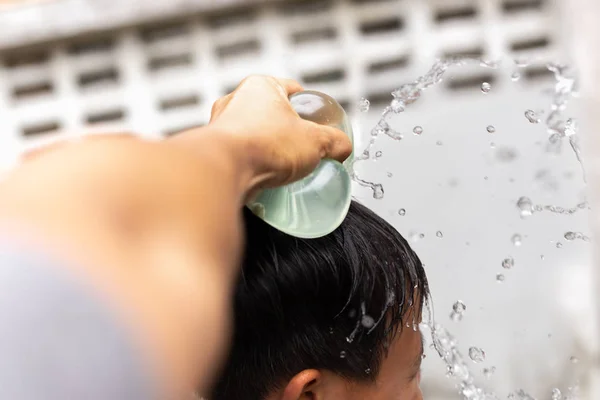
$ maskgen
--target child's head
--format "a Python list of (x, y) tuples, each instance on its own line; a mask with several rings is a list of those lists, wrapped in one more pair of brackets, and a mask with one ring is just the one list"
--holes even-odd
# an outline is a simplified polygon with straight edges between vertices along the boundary
[(324, 238), (308, 240), (293, 238), (277, 231), (246, 211), (245, 216), (247, 242), (242, 274), (236, 290), (234, 308), (235, 335), (229, 360), (210, 400), (286, 400), (423, 399), (419, 387), (422, 340), (420, 332), (412, 327), (419, 322), (424, 299), (428, 293), (427, 280), (421, 263), (404, 238), (389, 224), (364, 206), (353, 201), (348, 215), (341, 227)]

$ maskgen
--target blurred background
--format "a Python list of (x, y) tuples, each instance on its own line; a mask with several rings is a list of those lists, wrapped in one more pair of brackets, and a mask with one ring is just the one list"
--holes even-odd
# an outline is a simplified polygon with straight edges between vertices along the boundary
[[(92, 131), (133, 131), (153, 139), (208, 122), (213, 101), (232, 90), (243, 77), (255, 73), (297, 78), (308, 88), (323, 91), (335, 97), (349, 112), (356, 130), (358, 154), (363, 150), (394, 89), (425, 74), (438, 58), (466, 56), (502, 60), (502, 66), (494, 69), (473, 65), (450, 68), (442, 82), (423, 93), (422, 98), (389, 121), (391, 127), (405, 136), (400, 141), (379, 137), (372, 159), (356, 164), (360, 178), (383, 184), (385, 197), (376, 200), (369, 188), (355, 186), (355, 197), (376, 210), (408, 237), (427, 267), (437, 320), (454, 334), (465, 357), (472, 346), (485, 350), (485, 362), (468, 362), (480, 385), (494, 391), (500, 399), (520, 389), (539, 399), (551, 399), (553, 387), (565, 393), (579, 385), (581, 398), (599, 399), (591, 391), (597, 351), (591, 242), (565, 239), (567, 231), (591, 236), (588, 207), (576, 208), (587, 200), (582, 169), (567, 142), (549, 146), (546, 126), (526, 119), (527, 109), (541, 114), (550, 110), (556, 80), (545, 64), (551, 61), (577, 65), (567, 16), (575, 3), (567, 0), (169, 0), (2, 0), (0, 10), (0, 165), (7, 170), (25, 148)], [(440, 357), (430, 350), (422, 380), (426, 399), (460, 399)], [(544, 210), (522, 219), (517, 202), (524, 195), (537, 205), (578, 209), (570, 215)], [(467, 307), (461, 322), (450, 319), (452, 305), (460, 299)], [(579, 118), (582, 108), (574, 98), (564, 115)], [(515, 259), (513, 269), (501, 267), (505, 258)], [(360, 98), (370, 100), (369, 112)], [(490, 90), (482, 90), (482, 82), (490, 83)]]

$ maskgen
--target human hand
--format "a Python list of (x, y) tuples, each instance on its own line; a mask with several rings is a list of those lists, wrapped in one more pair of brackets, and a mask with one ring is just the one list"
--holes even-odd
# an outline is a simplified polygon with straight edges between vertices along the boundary
[(342, 162), (352, 153), (352, 145), (349, 138), (340, 130), (301, 119), (289, 102), (289, 95), (304, 90), (297, 81), (263, 76), (252, 76), (242, 81), (234, 91), (218, 100), (213, 107), (209, 126), (233, 138), (243, 150), (239, 153), (246, 158), (249, 168), (253, 171), (249, 191), (265, 187), (272, 187), (286, 184), (302, 178), (314, 170), (322, 158), (332, 158)]

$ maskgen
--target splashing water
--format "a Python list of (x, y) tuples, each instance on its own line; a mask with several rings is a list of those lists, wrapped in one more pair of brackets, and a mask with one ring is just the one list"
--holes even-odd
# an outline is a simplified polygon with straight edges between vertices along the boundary
[[(411, 104), (419, 99), (423, 91), (432, 86), (441, 82), (446, 71), (452, 66), (464, 65), (465, 63), (475, 61), (486, 67), (493, 68), (498, 67), (493, 63), (480, 60), (453, 59), (436, 62), (428, 72), (411, 83), (404, 84), (391, 93), (392, 99), (389, 106), (384, 109), (380, 119), (376, 125), (371, 131), (371, 138), (366, 148), (360, 156), (355, 157), (350, 166), (350, 172), (353, 180), (361, 186), (369, 188), (373, 191), (373, 197), (377, 199), (382, 199), (384, 195), (383, 187), (379, 184), (362, 179), (357, 175), (355, 167), (357, 163), (368, 160), (372, 149), (378, 138), (385, 135), (395, 140), (401, 140), (403, 137), (402, 133), (394, 131), (389, 125), (388, 121), (391, 115), (401, 113)], [(443, 143), (439, 142), (436, 144), (440, 145)]]
[(435, 321), (431, 299), (427, 299), (424, 305), (424, 311), (422, 328), (429, 330), (431, 334), (432, 346), (446, 365), (447, 372), (447, 376), (457, 381), (457, 389), (464, 400), (500, 400), (495, 394), (489, 393), (482, 388), (476, 385), (473, 375), (468, 366), (462, 354), (458, 348), (458, 344), (455, 338), (442, 326), (435, 323)]
[[(390, 127), (388, 121), (392, 115), (404, 112), (408, 106), (419, 100), (423, 91), (432, 86), (442, 82), (445, 74), (450, 67), (459, 66), (474, 62), (485, 68), (497, 68), (500, 63), (474, 59), (451, 59), (436, 62), (428, 72), (414, 81), (403, 85), (392, 92), (389, 106), (385, 107), (378, 122), (372, 130), (370, 140), (360, 156), (355, 157), (350, 167), (351, 178), (361, 186), (372, 189), (374, 199), (384, 198), (384, 187), (380, 184), (361, 179), (356, 172), (356, 164), (371, 159), (373, 146), (382, 135), (400, 142), (404, 136)], [(579, 128), (576, 120), (563, 116), (568, 102), (575, 92), (576, 79), (566, 66), (548, 63), (547, 68), (553, 73), (556, 81), (549, 113), (543, 121), (541, 117), (542, 113), (527, 109), (525, 116), (529, 122), (534, 124), (544, 122), (547, 129), (549, 148), (559, 145), (566, 138), (582, 169), (585, 176), (578, 139)], [(476, 385), (473, 375), (458, 348), (457, 341), (445, 328), (434, 321), (431, 299), (424, 304), (429, 311), (429, 319), (424, 318), (423, 326), (431, 331), (432, 345), (446, 365), (448, 377), (457, 381), (458, 391), (464, 400), (500, 400), (497, 396)], [(539, 212), (546, 212), (569, 215), (588, 207), (587, 203), (582, 203), (573, 208), (566, 209), (555, 205), (535, 205), (528, 197), (521, 197), (517, 203), (521, 216), (525, 218)], [(473, 347), (469, 349), (469, 357), (480, 362), (485, 361), (485, 353), (480, 349)], [(508, 398), (516, 400), (536, 400), (522, 389), (510, 394)], [(461, 318), (466, 308), (462, 303), (458, 307), (459, 312), (453, 308), (451, 318)], [(518, 68), (528, 67), (529, 62), (523, 59), (514, 61)], [(413, 233), (409, 236), (414, 241), (424, 238), (424, 234)], [(496, 274), (497, 283), (502, 283), (506, 280), (504, 274)], [(423, 132), (421, 126), (414, 126), (413, 133), (418, 136)], [(491, 86), (484, 83), (481, 88), (483, 93), (489, 93)], [(515, 81), (520, 79), (520, 72), (514, 72), (511, 78)], [(496, 129), (492, 124), (485, 129), (490, 133), (495, 133)], [(487, 378), (496, 370), (492, 366), (485, 374)], [(403, 217), (407, 211), (400, 209), (397, 213)], [(437, 140), (436, 145), (443, 146), (442, 141)], [(557, 242), (556, 247), (561, 248), (563, 243)], [(340, 357), (345, 357), (345, 352), (341, 352)], [(513, 260), (510, 269), (515, 264)]]
[(406, 210), (403, 208), (399, 210), (398, 213), (401, 216), (405, 216), (406, 214)]
[[(373, 191), (373, 197), (381, 200), (384, 196), (383, 187), (379, 184), (362, 179), (358, 176), (355, 170), (356, 163), (370, 159), (371, 150), (378, 137), (385, 135), (397, 141), (404, 139), (402, 133), (394, 131), (387, 122), (391, 115), (404, 112), (406, 107), (419, 100), (423, 91), (441, 82), (445, 74), (449, 68), (474, 63), (478, 63), (481, 67), (495, 69), (499, 67), (500, 62), (471, 58), (453, 58), (437, 61), (428, 72), (411, 83), (404, 84), (391, 93), (392, 99), (389, 106), (385, 108), (378, 123), (371, 131), (371, 139), (361, 156), (355, 157), (349, 168), (353, 180), (361, 186), (369, 188)], [(544, 121), (549, 135), (548, 144), (551, 151), (562, 142), (562, 139), (567, 138), (571, 148), (582, 169), (584, 182), (586, 178), (578, 136), (579, 127), (577, 121), (573, 118), (567, 118), (563, 115), (569, 101), (576, 93), (577, 81), (573, 72), (568, 66), (552, 63), (545, 65), (553, 74), (556, 81), (549, 113)], [(528, 109), (525, 115), (530, 122), (535, 123), (541, 122), (540, 114)], [(529, 61), (521, 58), (514, 61), (517, 67), (524, 68), (530, 65)], [(491, 85), (485, 81), (480, 88), (485, 94), (491, 90)], [(496, 128), (490, 124), (486, 129), (490, 133), (496, 133)], [(443, 145), (442, 141), (436, 141), (437, 146)]]

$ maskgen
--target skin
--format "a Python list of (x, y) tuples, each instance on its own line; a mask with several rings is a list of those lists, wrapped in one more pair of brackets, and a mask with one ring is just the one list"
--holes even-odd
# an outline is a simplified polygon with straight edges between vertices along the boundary
[[(393, 338), (387, 357), (383, 361), (378, 375), (374, 383), (352, 382), (328, 371), (321, 371), (313, 369), (305, 370), (293, 377), (283, 389), (271, 394), (266, 400), (324, 400), (335, 399), (358, 400), (424, 400), (420, 387), (421, 373), (421, 365), (423, 358), (423, 339), (420, 330), (412, 330), (412, 321), (409, 328), (405, 328)], [(407, 322), (413, 320), (407, 318)]]
[(164, 399), (186, 398), (196, 389), (208, 389), (221, 364), (229, 342), (232, 292), (238, 271), (243, 240), (241, 210), (246, 200), (261, 188), (282, 185), (301, 178), (311, 172), (323, 157), (345, 160), (351, 151), (351, 144), (343, 132), (300, 119), (288, 103), (288, 95), (303, 89), (297, 82), (259, 76), (245, 79), (236, 90), (215, 103), (209, 126), (184, 132), (164, 141), (150, 142), (127, 135), (109, 135), (58, 144), (31, 154), (0, 182), (0, 230), (28, 246), (64, 261), (64, 267), (90, 287), (90, 291), (104, 300), (128, 328), (162, 390)]

